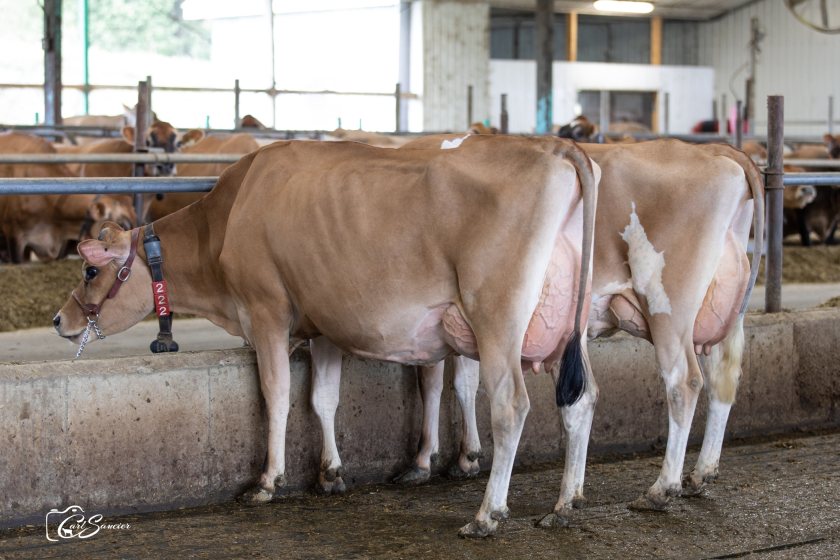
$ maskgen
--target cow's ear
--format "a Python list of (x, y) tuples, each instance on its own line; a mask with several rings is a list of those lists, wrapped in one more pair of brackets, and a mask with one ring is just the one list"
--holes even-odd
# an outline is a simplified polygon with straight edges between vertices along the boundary
[(101, 201), (97, 201), (89, 207), (88, 212), (91, 219), (95, 221), (99, 221), (103, 219), (107, 213), (107, 207), (105, 203)]
[(184, 133), (179, 141), (179, 146), (184, 147), (198, 142), (204, 138), (204, 131), (197, 129), (192, 129)]
[(135, 131), (134, 127), (130, 126), (126, 126), (122, 128), (122, 136), (128, 143), (133, 145), (135, 141)]
[(115, 245), (99, 240), (89, 239), (79, 243), (77, 247), (78, 253), (85, 262), (94, 266), (105, 266), (118, 256), (113, 248)]

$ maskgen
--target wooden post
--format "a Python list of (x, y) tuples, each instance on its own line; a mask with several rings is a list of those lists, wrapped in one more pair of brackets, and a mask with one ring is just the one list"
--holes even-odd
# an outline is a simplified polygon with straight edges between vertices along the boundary
[(655, 65), (662, 65), (662, 19), (660, 16), (656, 16), (650, 19), (651, 23), (650, 27), (651, 39), (650, 43), (651, 47), (650, 58), (650, 64)]
[(552, 78), (553, 54), (553, 25), (554, 21), (553, 0), (537, 0), (536, 21), (537, 55), (537, 89), (536, 134), (550, 134), (553, 124), (553, 82)]
[(467, 122), (466, 129), (469, 130), (473, 123), (473, 86), (468, 84), (467, 93)]
[(567, 60), (572, 62), (577, 61), (578, 47), (578, 16), (577, 12), (571, 12), (567, 15), (566, 22), (567, 30), (566, 37)]
[(62, 91), (61, 25), (62, 15), (62, 0), (44, 0), (43, 4), (44, 20), (44, 33), (42, 46), (44, 51), (44, 91), (45, 109), (44, 116), (46, 125), (60, 125), (62, 121), (61, 109)]
[(402, 109), (401, 104), (402, 106), (401, 84), (397, 83), (395, 87), (395, 133), (401, 133)]
[(500, 124), (500, 134), (508, 134), (509, 130), (509, 116), (507, 108), (507, 94), (501, 94), (501, 101)]
[(241, 94), (240, 83), (239, 79), (235, 79), (234, 88), (234, 128), (237, 129), (241, 128), (240, 103), (240, 98)]
[[(783, 213), (783, 196), (784, 192), (783, 175), (784, 125), (784, 96), (769, 96), (767, 101), (768, 113), (768, 125), (767, 138), (768, 160), (765, 172), (765, 184), (767, 203), (767, 233), (765, 310), (768, 313), (781, 312)], [(756, 239), (754, 250), (761, 250), (763, 241)]]
[[(148, 106), (149, 98), (149, 93), (148, 84), (145, 80), (138, 83), (138, 101), (136, 107), (134, 146), (134, 153), (143, 153), (148, 151), (146, 144), (146, 138), (148, 134), (149, 114)], [(144, 199), (142, 194), (133, 194), (134, 205), (138, 226), (145, 224), (144, 207)], [(141, 163), (133, 165), (133, 177), (143, 177), (145, 174), (145, 166)]]

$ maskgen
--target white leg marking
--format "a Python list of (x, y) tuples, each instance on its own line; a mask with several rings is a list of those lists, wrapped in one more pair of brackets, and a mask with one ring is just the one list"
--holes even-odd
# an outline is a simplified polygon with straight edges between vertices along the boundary
[(479, 382), (479, 363), (466, 357), (456, 356), (454, 360), (454, 388), (462, 411), (462, 436), (460, 444), (460, 452), (458, 460), (458, 468), (465, 474), (472, 475), (477, 474), (479, 467), (479, 459), (481, 452), (481, 445), (476, 420), (475, 400)]
[(430, 472), (433, 455), (439, 452), (439, 424), (440, 402), (443, 387), (444, 367), (444, 361), (440, 361), (436, 365), (421, 367), (419, 371), (421, 392), (423, 403), (423, 422), (421, 440), (415, 464), (419, 468)]
[(334, 426), (335, 416), (339, 402), (342, 359), (342, 352), (323, 336), (310, 341), (310, 349), (313, 371), (312, 380), (311, 403), (314, 411), (320, 422), (322, 434), (321, 476), (329, 472), (329, 478), (334, 478), (341, 466), (341, 461), (336, 443)]

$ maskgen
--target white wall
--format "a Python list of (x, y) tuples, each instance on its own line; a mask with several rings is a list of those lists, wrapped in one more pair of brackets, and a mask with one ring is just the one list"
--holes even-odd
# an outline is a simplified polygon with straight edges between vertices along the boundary
[[(423, 130), (428, 131), (461, 131), (467, 129), (467, 90), (469, 85), (473, 86), (473, 120), (482, 120), (488, 116), (489, 85), (488, 68), (490, 54), (489, 43), (489, 5), (487, 0), (426, 0), (415, 4), (415, 10), (412, 14), (412, 24), (416, 23), (416, 8), (420, 9), (422, 21), (422, 42), (412, 38), (412, 49), (422, 48), (422, 57), (415, 51), (412, 55), (412, 73), (418, 72), (417, 64), (422, 64)], [(418, 82), (412, 76), (411, 93), (421, 93)], [(410, 117), (410, 129), (416, 130), (412, 123), (416, 122)]]
[[(840, 72), (835, 71), (840, 55), (840, 36), (822, 34), (812, 30), (797, 21), (788, 11), (780, 0), (763, 0), (738, 10), (716, 21), (701, 24), (699, 32), (700, 63), (715, 68), (715, 93), (718, 99), (725, 92), (728, 104), (733, 105), (735, 94), (743, 100), (746, 69), (737, 72), (749, 59), (748, 47), (751, 17), (757, 17), (766, 36), (761, 45), (756, 74), (756, 133), (766, 132), (766, 95), (780, 94), (785, 96), (786, 134), (821, 134), (826, 132), (828, 96), (835, 95), (837, 105), (836, 115), (840, 115)], [(840, 24), (840, 2), (827, 2), (831, 21)], [(813, 124), (795, 124), (795, 121), (810, 120)], [(735, 91), (730, 90), (730, 80)]]
[[(698, 121), (711, 118), (714, 73), (711, 68), (682, 66), (653, 66), (649, 65), (567, 62), (555, 62), (553, 66), (554, 102), (554, 119), (556, 124), (566, 123), (575, 117), (574, 110), (578, 91), (584, 90), (641, 91), (652, 91), (669, 94), (670, 104), (669, 133), (688, 133)], [(536, 120), (536, 61), (491, 60), (490, 67), (491, 120), (496, 126), (500, 120), (500, 95), (508, 93), (509, 130), (513, 133), (530, 133), (534, 131)], [(664, 131), (664, 95), (659, 95), (659, 107), (660, 131)]]

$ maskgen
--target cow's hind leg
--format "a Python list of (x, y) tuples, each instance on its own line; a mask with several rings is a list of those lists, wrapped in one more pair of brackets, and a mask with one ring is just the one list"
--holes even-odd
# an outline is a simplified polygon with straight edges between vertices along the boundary
[[(598, 397), (598, 388), (591, 370), (586, 345), (582, 346), (586, 378), (584, 394), (573, 405), (560, 407), (560, 411), (566, 435), (566, 450), (564, 471), (559, 498), (553, 512), (542, 518), (537, 524), (542, 527), (568, 527), (572, 509), (582, 507), (584, 501), (583, 486), (588, 445), (595, 405)], [(555, 383), (559, 382), (555, 375)]]
[[(491, 342), (483, 344), (479, 340), (479, 352), (481, 356), (480, 371), (481, 380), (487, 391), (490, 404), (494, 450), (492, 466), (483, 501), (475, 519), (460, 529), (459, 535), (463, 537), (485, 537), (495, 533), (499, 521), (508, 518), (507, 495), (516, 451), (530, 404), (521, 369), (519, 344), (498, 345)], [(499, 351), (507, 346), (508, 352)]]
[(669, 417), (669, 423), (666, 453), (660, 475), (652, 487), (641, 497), (630, 504), (630, 509), (664, 511), (671, 496), (681, 495), (682, 489), (681, 478), (688, 438), (699, 392), (704, 384), (692, 341), (692, 324), (679, 335), (667, 314), (656, 314), (649, 320), (657, 361), (666, 389)]
[(711, 353), (704, 361), (704, 374), (708, 397), (708, 407), (706, 427), (702, 446), (696, 465), (691, 473), (683, 479), (683, 495), (694, 496), (701, 494), (705, 484), (714, 480), (718, 474), (719, 461), (729, 413), (734, 402), (741, 373), (741, 364), (744, 345), (743, 316), (740, 316), (722, 343), (713, 347)]
[(310, 342), (310, 348), (313, 371), (311, 401), (313, 409), (320, 422), (322, 434), (322, 449), (317, 491), (326, 494), (340, 494), (346, 492), (346, 486), (343, 480), (343, 469), (336, 442), (334, 425), (336, 412), (339, 402), (341, 370), (343, 356), (341, 350), (324, 337), (320, 337)]
[(425, 366), (418, 368), (418, 376), (423, 404), (422, 432), (417, 454), (413, 465), (394, 479), (395, 483), (407, 485), (417, 485), (427, 482), (431, 476), (431, 467), (437, 461), (439, 448), (439, 423), (440, 403), (443, 386), (444, 372), (444, 360), (432, 366)]
[(251, 321), (251, 328), (246, 331), (247, 338), (253, 342), (257, 355), (261, 391), (265, 401), (268, 417), (268, 449), (264, 469), (257, 485), (245, 492), (241, 498), (244, 503), (255, 504), (268, 502), (274, 497), (275, 491), (285, 485), (285, 438), (290, 394), (289, 334), (285, 331), (272, 316), (272, 320), (260, 321), (255, 318)]
[(454, 360), (454, 388), (462, 413), (462, 426), (459, 456), (448, 472), (450, 478), (470, 478), (476, 476), (480, 469), (479, 460), (482, 456), (481, 445), (476, 421), (475, 400), (479, 382), (479, 363), (466, 357), (456, 356)]

